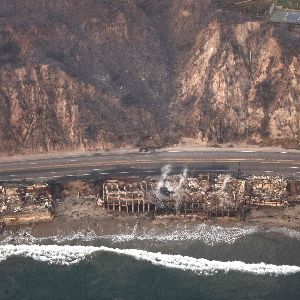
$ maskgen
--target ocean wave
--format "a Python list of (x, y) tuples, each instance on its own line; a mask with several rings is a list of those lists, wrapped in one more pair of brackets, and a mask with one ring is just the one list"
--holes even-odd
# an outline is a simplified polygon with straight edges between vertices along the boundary
[(277, 265), (261, 263), (255, 263), (251, 264), (238, 261), (229, 261), (225, 262), (179, 255), (163, 254), (159, 252), (151, 252), (143, 250), (133, 249), (122, 249), (105, 247), (58, 245), (4, 245), (0, 247), (0, 261), (5, 261), (8, 257), (17, 256), (28, 257), (38, 261), (44, 262), (49, 264), (62, 265), (67, 265), (78, 264), (79, 262), (97, 252), (108, 252), (132, 257), (137, 260), (149, 262), (153, 264), (167, 268), (193, 272), (200, 275), (213, 275), (220, 272), (226, 272), (233, 271), (258, 275), (288, 275), (300, 272), (300, 266), (281, 265)]
[(284, 227), (280, 228), (279, 227), (277, 228), (272, 228), (265, 231), (267, 232), (274, 233), (278, 233), (289, 238), (297, 240), (300, 240), (300, 232), (295, 230), (289, 229)]
[(240, 228), (234, 227), (228, 228), (217, 226), (212, 226), (204, 224), (193, 226), (183, 226), (179, 228), (173, 228), (170, 230), (165, 230), (164, 232), (160, 232), (155, 228), (149, 230), (147, 228), (141, 231), (134, 231), (130, 234), (106, 235), (102, 237), (110, 240), (114, 242), (130, 241), (134, 240), (145, 241), (149, 240), (150, 241), (166, 242), (175, 241), (201, 241), (207, 244), (212, 246), (221, 243), (233, 244), (236, 240), (242, 237), (253, 234), (257, 231), (257, 227)]
[(68, 234), (63, 233), (53, 236), (39, 238), (32, 236), (30, 228), (26, 229), (22, 229), (17, 232), (6, 232), (1, 239), (0, 244), (15, 243), (33, 244), (42, 243), (45, 241), (52, 241), (55, 243), (65, 243), (77, 240), (83, 241), (85, 242), (106, 240), (115, 243), (134, 241), (155, 241), (160, 242), (183, 241), (201, 241), (212, 246), (221, 243), (233, 244), (238, 239), (245, 236), (253, 234), (258, 231), (257, 227), (249, 227), (245, 228), (213, 226), (211, 225), (202, 224), (193, 226), (189, 225), (181, 226), (178, 228), (164, 228), (164, 231), (160, 230), (156, 227), (139, 227), (135, 226), (127, 231), (130, 233), (121, 233), (109, 235), (98, 235), (92, 230), (87, 231), (75, 232)]
[(11, 244), (35, 244), (48, 243), (63, 244), (76, 241), (87, 242), (95, 242), (108, 241), (114, 243), (118, 243), (136, 241), (145, 241), (166, 243), (180, 241), (201, 241), (208, 245), (213, 246), (221, 243), (232, 244), (241, 238), (258, 233), (276, 233), (295, 240), (300, 240), (300, 232), (291, 229), (275, 227), (274, 228), (264, 229), (256, 226), (237, 228), (239, 227), (225, 227), (203, 224), (197, 225), (186, 225), (176, 228), (164, 228), (160, 230), (156, 227), (140, 227), (136, 226), (128, 229), (129, 233), (125, 233), (121, 232), (117, 234), (105, 235), (98, 235), (92, 230), (87, 230), (69, 233), (70, 234), (61, 233), (52, 236), (42, 237), (34, 237), (31, 232), (31, 228), (24, 228), (17, 231), (7, 231), (3, 233), (0, 241), (0, 245)]

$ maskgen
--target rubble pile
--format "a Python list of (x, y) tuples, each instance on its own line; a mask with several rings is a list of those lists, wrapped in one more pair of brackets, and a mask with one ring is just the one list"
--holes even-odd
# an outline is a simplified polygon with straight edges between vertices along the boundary
[[(201, 218), (206, 219), (213, 217), (244, 217), (250, 209), (275, 207), (282, 208), (300, 203), (300, 180), (289, 178), (266, 176), (251, 176), (237, 177), (226, 175), (201, 174), (191, 177), (187, 176), (185, 169), (182, 174), (178, 175), (142, 178), (138, 177), (130, 177), (91, 182), (87, 181), (72, 181), (65, 183), (57, 183), (50, 187), (44, 183), (32, 185), (8, 185), (0, 186), (0, 224), (22, 224), (49, 220), (54, 217), (55, 208), (59, 216), (60, 199), (71, 205), (77, 204), (79, 200), (89, 200), (81, 202), (87, 205), (94, 204), (111, 211), (131, 213), (142, 213), (151, 212), (151, 215), (175, 214), (187, 216), (197, 215)], [(72, 212), (76, 214), (77, 210)]]
[(262, 206), (282, 206), (286, 204), (287, 194), (287, 180), (282, 177), (276, 176), (278, 177), (262, 176), (251, 176), (246, 179), (246, 185), (248, 197), (248, 204)]
[(287, 195), (289, 205), (293, 205), (300, 204), (300, 180), (298, 179), (290, 178), (287, 185), (288, 197)]
[(31, 186), (0, 186), (0, 214), (15, 213), (25, 213), (47, 211), (51, 211), (54, 205), (51, 193), (47, 184), (35, 184)]
[[(123, 180), (109, 180), (103, 183), (103, 197), (102, 201), (104, 207), (112, 205), (113, 209), (118, 205), (122, 207), (122, 202), (126, 202), (138, 200), (148, 203), (155, 204), (154, 210), (162, 213), (171, 212), (188, 214), (191, 213), (202, 213), (209, 216), (234, 215), (242, 211), (255, 207), (282, 207), (289, 205), (288, 190), (287, 192), (288, 180), (282, 177), (260, 176), (247, 176), (242, 178), (238, 178), (223, 174), (218, 176), (200, 175), (197, 177), (187, 177), (180, 175), (169, 176), (162, 181), (148, 178), (142, 180), (135, 179), (134, 183)], [(300, 195), (300, 182), (298, 186), (294, 181), (292, 188), (299, 190), (292, 195), (294, 199)], [(137, 211), (128, 209), (127, 211)]]
[(213, 187), (213, 192), (215, 201), (217, 201), (218, 205), (222, 206), (223, 207), (233, 207), (233, 206), (237, 207), (237, 203), (241, 202), (244, 198), (245, 190), (245, 182), (244, 180), (235, 178), (228, 175), (225, 175), (221, 174), (214, 180)]

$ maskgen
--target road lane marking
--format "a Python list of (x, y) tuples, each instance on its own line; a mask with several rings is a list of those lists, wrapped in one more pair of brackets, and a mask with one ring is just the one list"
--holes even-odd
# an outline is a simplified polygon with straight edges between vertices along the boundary
[(60, 178), (62, 176), (56, 175), (51, 177), (55, 178)]
[(273, 173), (275, 171), (263, 171), (266, 173)]
[(231, 170), (233, 169), (192, 169), (187, 171), (196, 172), (236, 172), (237, 170), (238, 169)]
[[(168, 163), (177, 163), (175, 162), (184, 163), (201, 163), (199, 162), (208, 163), (214, 162), (212, 163), (241, 162), (247, 162), (247, 161), (251, 162), (255, 161), (260, 162), (264, 161), (261, 159), (213, 159), (208, 160), (202, 159), (178, 159), (164, 158), (160, 160), (151, 161), (149, 160), (145, 160), (123, 161), (125, 160), (119, 161), (107, 161), (103, 162), (98, 166), (109, 165), (107, 166), (116, 165), (131, 165), (135, 163), (143, 164)], [(4, 169), (0, 171), (4, 172), (6, 171), (35, 170), (59, 168), (64, 169), (69, 168), (88, 167), (92, 167), (96, 164), (92, 164), (90, 163), (72, 164), (67, 164), (39, 166), (29, 168), (9, 169)]]
[(82, 174), (82, 176), (91, 176), (93, 174)]
[(299, 169), (299, 167), (295, 166), (289, 168), (293, 169)]
[(68, 177), (74, 177), (76, 175), (68, 174), (70, 175), (65, 175)]
[(52, 170), (51, 174), (57, 174), (57, 172), (53, 171)]
[(244, 151), (238, 151), (241, 153), (256, 153), (256, 151), (246, 150), (242, 150)]
[(258, 163), (263, 164), (285, 164), (283, 163), (290, 164), (300, 164), (300, 162), (296, 161), (298, 162), (290, 160), (279, 160), (277, 161), (263, 161)]
[(34, 162), (32, 162), (28, 164), (32, 165), (36, 165), (38, 163)]
[(99, 173), (102, 175), (108, 175), (110, 173), (102, 172), (104, 173)]
[[(99, 163), (99, 166), (112, 166), (123, 165), (142, 164), (147, 165), (151, 164), (174, 163), (226, 163), (243, 162), (247, 162), (251, 163), (256, 162), (263, 164), (272, 164), (291, 163), (300, 165), (300, 161), (286, 160), (269, 161), (265, 161), (262, 159), (211, 159), (207, 160), (203, 159), (175, 159), (165, 158), (160, 160), (158, 159), (154, 161), (147, 160), (123, 161), (125, 160), (119, 161), (108, 161)], [(56, 168), (64, 169), (71, 168), (90, 167), (94, 167), (96, 164), (86, 163), (81, 163), (83, 164), (77, 163), (79, 164), (71, 164), (39, 166), (29, 168), (5, 169), (0, 170), (3, 172), (10, 172), (36, 170), (44, 170)]]
[(129, 174), (131, 172), (122, 171), (124, 172), (120, 172), (120, 174)]
[(8, 176), (12, 177), (16, 177), (18, 175), (12, 174)]
[(93, 169), (93, 171), (99, 171), (101, 169)]
[(68, 161), (72, 162), (77, 162), (79, 160), (75, 159), (72, 159)]
[(279, 153), (283, 154), (287, 154), (287, 152), (283, 151)]

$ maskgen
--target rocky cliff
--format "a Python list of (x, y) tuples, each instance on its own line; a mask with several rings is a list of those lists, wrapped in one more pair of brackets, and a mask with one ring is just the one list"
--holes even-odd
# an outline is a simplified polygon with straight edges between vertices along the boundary
[(299, 59), (300, 51), (299, 32), (276, 27), (262, 19), (218, 9), (214, 1), (178, 0), (151, 1), (141, 0), (70, 0), (66, 1), (2, 0), (0, 4), (0, 152), (38, 152), (79, 149), (94, 149), (146, 144), (158, 145), (179, 140), (183, 137), (190, 137), (202, 142), (226, 142), (230, 141), (256, 143), (298, 145), (300, 138), (300, 74)]

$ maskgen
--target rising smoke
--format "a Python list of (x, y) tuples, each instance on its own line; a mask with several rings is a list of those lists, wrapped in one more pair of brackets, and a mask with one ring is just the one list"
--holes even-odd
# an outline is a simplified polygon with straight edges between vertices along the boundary
[(226, 175), (224, 180), (223, 183), (220, 193), (224, 192), (227, 184), (230, 180), (231, 179), (231, 175)]
[(172, 169), (171, 165), (166, 165), (161, 168), (161, 176), (157, 184), (156, 190), (155, 193), (156, 197), (159, 198), (163, 195), (161, 195), (161, 190), (166, 187), (170, 186), (170, 185), (168, 181), (168, 177)]
[(186, 168), (185, 167), (183, 171), (180, 175), (179, 182), (176, 186), (174, 190), (175, 194), (174, 195), (176, 200), (176, 204), (175, 206), (176, 210), (179, 210), (180, 206), (182, 202), (183, 194), (183, 188), (182, 190), (183, 185), (186, 181), (187, 179), (188, 169)]
[(166, 205), (164, 205), (162, 200), (164, 197), (172, 195), (172, 197), (176, 202), (175, 206), (176, 210), (178, 210), (182, 201), (184, 191), (183, 190), (183, 186), (187, 179), (188, 172), (188, 168), (184, 168), (182, 172), (179, 176), (179, 181), (174, 180), (169, 180), (169, 175), (171, 171), (172, 170), (170, 165), (165, 165), (161, 170), (161, 176), (157, 184), (155, 194), (159, 203), (158, 203), (160, 207), (164, 207)]

